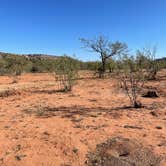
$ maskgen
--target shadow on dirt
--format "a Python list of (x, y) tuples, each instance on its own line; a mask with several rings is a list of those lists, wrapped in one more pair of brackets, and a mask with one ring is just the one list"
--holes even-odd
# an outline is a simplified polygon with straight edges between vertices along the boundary
[(60, 93), (64, 93), (66, 91), (64, 89), (61, 89), (57, 90), (35, 90), (31, 92), (33, 93), (46, 94), (51, 94)]
[[(77, 116), (81, 116), (82, 118), (87, 117), (97, 117), (101, 115), (103, 113), (108, 113), (113, 115), (113, 117), (115, 113), (116, 115), (114, 116), (121, 114), (121, 112), (122, 111), (133, 111), (135, 110), (131, 107), (124, 106), (124, 107), (109, 108), (99, 107), (90, 108), (81, 106), (74, 106), (70, 107), (57, 107), (53, 108), (49, 107), (36, 107), (23, 110), (25, 113), (29, 114), (33, 114), (37, 116), (38, 117), (44, 118), (48, 118), (54, 116), (58, 116), (62, 118), (69, 118), (73, 119), (74, 118)], [(120, 111), (118, 110), (122, 110)]]

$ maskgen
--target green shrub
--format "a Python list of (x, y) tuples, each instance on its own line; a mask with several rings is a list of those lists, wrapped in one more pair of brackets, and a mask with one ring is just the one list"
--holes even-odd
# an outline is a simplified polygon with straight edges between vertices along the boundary
[(57, 60), (55, 72), (55, 77), (58, 82), (59, 80), (61, 90), (66, 91), (64, 92), (71, 91), (78, 77), (78, 64), (72, 59), (66, 56), (65, 56), (63, 57), (62, 57)]

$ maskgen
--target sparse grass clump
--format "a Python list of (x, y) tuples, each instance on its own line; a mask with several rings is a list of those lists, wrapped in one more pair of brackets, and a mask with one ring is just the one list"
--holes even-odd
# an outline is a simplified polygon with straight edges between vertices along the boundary
[(24, 109), (23, 112), (25, 112), (27, 114), (33, 114), (38, 117), (48, 117), (52, 115), (51, 113), (52, 113), (54, 109), (51, 108), (45, 105), (41, 104), (39, 105), (37, 105), (37, 106)]

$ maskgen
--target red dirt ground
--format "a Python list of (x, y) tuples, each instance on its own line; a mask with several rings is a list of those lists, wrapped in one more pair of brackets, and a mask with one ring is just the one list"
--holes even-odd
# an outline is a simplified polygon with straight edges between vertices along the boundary
[[(51, 74), (24, 74), (19, 78), (19, 82), (15, 84), (11, 84), (12, 80), (6, 76), (1, 76), (0, 80), (0, 93), (7, 90), (16, 92), (6, 97), (0, 97), (0, 165), (5, 166), (63, 166), (67, 165), (76, 166), (85, 165), (86, 154), (95, 149), (96, 145), (110, 138), (120, 136), (127, 138), (139, 140), (145, 147), (150, 148), (156, 154), (166, 158), (166, 73), (164, 69), (159, 75), (159, 81), (151, 81), (147, 83), (148, 87), (153, 87), (160, 94), (160, 98), (139, 98), (145, 107), (140, 109), (124, 108), (130, 105), (129, 100), (123, 92), (117, 90), (115, 79), (106, 79), (104, 80), (88, 78), (80, 79), (71, 93), (67, 93), (57, 92), (58, 86)], [(43, 108), (55, 110), (43, 116)], [(136, 127), (138, 128), (129, 128), (124, 126), (127, 125)], [(162, 164), (165, 165), (164, 161)]]

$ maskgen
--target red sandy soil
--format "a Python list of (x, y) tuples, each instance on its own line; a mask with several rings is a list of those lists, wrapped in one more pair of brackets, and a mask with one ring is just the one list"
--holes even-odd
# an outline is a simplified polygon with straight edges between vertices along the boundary
[[(147, 83), (148, 87), (152, 87), (158, 91), (160, 98), (139, 98), (145, 107), (140, 109), (128, 108), (124, 108), (131, 105), (124, 92), (118, 90), (114, 79), (106, 79), (104, 80), (88, 78), (80, 79), (77, 83), (72, 92), (68, 93), (58, 92), (58, 84), (51, 74), (25, 74), (19, 77), (19, 83), (11, 84), (12, 80), (6, 76), (0, 76), (0, 93), (5, 91), (14, 89), (15, 93), (5, 97), (0, 97), (0, 165), (5, 166), (63, 166), (67, 165), (76, 166), (85, 165), (85, 162), (87, 153), (94, 150), (96, 145), (110, 138), (120, 136), (137, 140), (146, 147), (150, 148), (156, 154), (166, 158), (166, 72), (164, 69), (158, 76), (158, 81), (151, 81)], [(51, 108), (56, 111), (47, 116), (39, 116), (43, 108)], [(137, 128), (126, 128), (125, 125), (133, 126)], [(162, 164), (165, 165), (164, 161)]]

